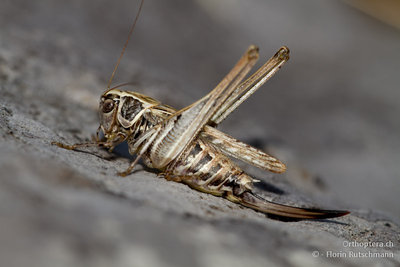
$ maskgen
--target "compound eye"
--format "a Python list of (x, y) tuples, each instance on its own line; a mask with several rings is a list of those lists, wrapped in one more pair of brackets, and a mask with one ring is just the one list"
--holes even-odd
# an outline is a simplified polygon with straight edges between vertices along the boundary
[(111, 99), (106, 99), (103, 104), (102, 108), (102, 112), (104, 113), (108, 113), (112, 111), (114, 107), (114, 101)]

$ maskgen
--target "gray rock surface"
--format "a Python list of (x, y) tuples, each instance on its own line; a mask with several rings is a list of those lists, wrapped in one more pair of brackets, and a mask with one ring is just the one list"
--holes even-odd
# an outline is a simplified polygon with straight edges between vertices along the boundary
[(272, 175), (243, 165), (244, 169), (262, 181), (258, 189), (261, 194), (278, 202), (303, 206), (350, 209), (351, 215), (331, 220), (282, 222), (222, 199), (192, 190), (184, 185), (167, 181), (140, 166), (135, 173), (126, 178), (117, 177), (116, 172), (126, 168), (130, 160), (123, 146), (114, 154), (94, 148), (83, 152), (67, 151), (50, 145), (52, 140), (73, 143), (88, 140), (98, 126), (97, 113), (98, 97), (104, 89), (131, 22), (137, 3), (122, 0), (113, 2), (98, 0), (48, 1), (6, 0), (0, 3), (0, 260), (3, 266), (400, 266), (399, 152), (400, 76), (399, 32), (364, 15), (337, 1), (177, 1), (146, 1), (139, 23), (114, 83), (134, 81), (133, 90), (152, 96), (178, 108), (189, 104), (209, 91), (228, 70), (249, 44), (254, 43), (261, 47), (261, 62), (270, 56), (284, 43), (292, 49), (292, 59), (275, 77), (226, 121), (221, 128), (238, 138), (269, 151), (285, 161), (289, 168), (286, 175)]

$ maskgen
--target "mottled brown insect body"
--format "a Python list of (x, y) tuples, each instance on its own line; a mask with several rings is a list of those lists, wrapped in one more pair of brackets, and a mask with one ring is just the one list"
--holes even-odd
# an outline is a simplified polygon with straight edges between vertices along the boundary
[[(250, 46), (233, 68), (217, 86), (207, 95), (181, 110), (176, 110), (150, 97), (134, 92), (117, 89), (123, 85), (109, 89), (102, 94), (99, 107), (100, 125), (97, 131), (97, 140), (92, 143), (76, 144), (71, 146), (56, 142), (55, 144), (63, 148), (72, 149), (94, 145), (106, 147), (111, 151), (118, 144), (127, 141), (129, 148), (129, 152), (137, 157), (124, 172), (120, 173), (121, 177), (129, 175), (141, 157), (147, 166), (160, 170), (165, 179), (183, 183), (203, 192), (224, 197), (232, 201), (262, 212), (292, 218), (328, 218), (342, 216), (349, 212), (343, 211), (297, 208), (270, 202), (252, 193), (254, 180), (231, 161), (230, 157), (235, 158), (264, 170), (280, 173), (286, 171), (286, 166), (279, 160), (224, 133), (217, 130), (216, 126), (223, 121), (226, 117), (276, 73), (289, 58), (289, 51), (288, 47), (283, 47), (249, 78), (244, 79), (259, 57), (257, 46)], [(122, 56), (122, 52), (109, 82), (109, 87)], [(100, 140), (99, 135), (101, 130), (104, 135), (105, 141)], [(130, 37), (137, 19), (137, 15), (130, 31)], [(138, 15), (143, 4), (142, 0)], [(126, 41), (123, 51), (126, 47)]]
[[(206, 193), (224, 197), (231, 201), (265, 213), (292, 218), (328, 218), (342, 216), (348, 211), (323, 210), (292, 207), (270, 202), (252, 193), (254, 179), (245, 173), (228, 158), (233, 157), (262, 169), (278, 173), (284, 172), (287, 168), (283, 163), (274, 157), (231, 137), (215, 128), (224, 119), (273, 75), (289, 58), (289, 48), (283, 47), (257, 71), (242, 83), (242, 80), (250, 70), (258, 58), (258, 47), (251, 46), (234, 67), (215, 89), (201, 99), (180, 110), (176, 110), (150, 97), (138, 93), (112, 88), (103, 93), (100, 100), (100, 122), (96, 143), (78, 144), (71, 146), (55, 143), (61, 147), (69, 149), (91, 145), (100, 145), (112, 149), (123, 141), (127, 141), (130, 153), (138, 155), (136, 159), (121, 176), (127, 176), (132, 170), (141, 157), (147, 166), (158, 169), (166, 179), (186, 184), (193, 188)], [(98, 135), (100, 130), (104, 133), (105, 141), (100, 141)]]

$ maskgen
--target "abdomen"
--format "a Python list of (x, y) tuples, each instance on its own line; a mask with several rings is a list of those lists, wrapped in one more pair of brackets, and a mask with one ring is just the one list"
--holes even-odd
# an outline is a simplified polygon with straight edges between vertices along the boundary
[(169, 164), (166, 170), (167, 175), (179, 176), (182, 182), (198, 190), (218, 196), (224, 196), (230, 199), (234, 195), (238, 196), (245, 191), (252, 191), (252, 178), (246, 174), (227, 157), (213, 146), (200, 138), (198, 138), (195, 142), (185, 149), (180, 156)]

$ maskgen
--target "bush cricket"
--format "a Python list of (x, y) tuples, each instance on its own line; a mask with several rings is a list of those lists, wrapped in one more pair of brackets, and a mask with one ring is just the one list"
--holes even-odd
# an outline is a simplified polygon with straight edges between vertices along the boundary
[[(108, 89), (101, 95), (99, 108), (100, 124), (95, 142), (71, 145), (67, 145), (57, 142), (52, 142), (59, 147), (72, 150), (83, 147), (94, 146), (105, 147), (111, 151), (117, 144), (127, 141), (130, 154), (137, 156), (127, 169), (118, 175), (125, 176), (130, 175), (140, 158), (148, 167), (160, 170), (162, 176), (169, 180), (183, 183), (197, 190), (225, 198), (231, 201), (264, 213), (288, 218), (303, 219), (317, 219), (338, 217), (350, 213), (342, 210), (326, 210), (294, 207), (271, 202), (259, 196), (253, 192), (253, 184), (256, 180), (248, 175), (232, 162), (230, 156), (262, 169), (277, 173), (283, 173), (287, 167), (279, 160), (257, 149), (239, 141), (216, 129), (217, 125), (223, 121), (228, 115), (278, 71), (289, 58), (289, 51), (288, 47), (283, 47), (249, 78), (245, 78), (259, 57), (258, 47), (251, 45), (232, 69), (212, 91), (192, 104), (180, 110), (176, 110), (150, 97), (134, 92), (121, 90), (119, 86), (110, 89), (111, 83), (137, 21), (143, 4), (142, 0), (126, 41), (108, 84)], [(100, 131), (104, 133), (105, 141), (101, 141), (99, 135)]]

